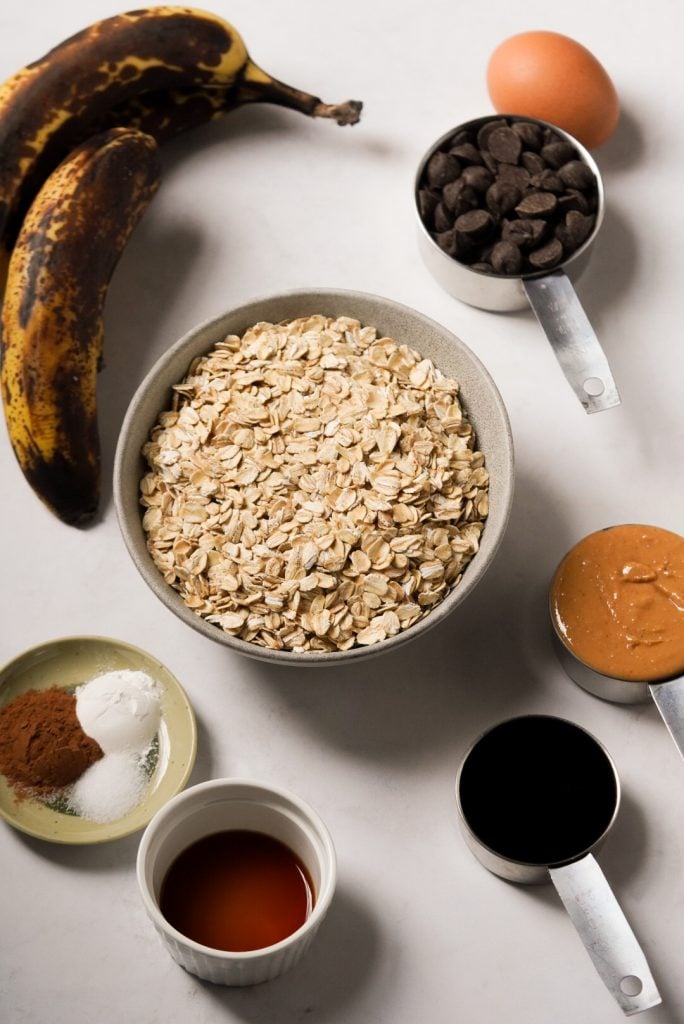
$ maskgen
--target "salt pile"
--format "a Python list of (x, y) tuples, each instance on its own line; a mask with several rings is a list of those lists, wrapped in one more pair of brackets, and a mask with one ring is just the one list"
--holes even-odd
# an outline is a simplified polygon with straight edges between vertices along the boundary
[(98, 676), (78, 688), (76, 695), (76, 713), (84, 732), (98, 743), (105, 755), (85, 771), (73, 786), (69, 799), (70, 806), (81, 817), (100, 823), (117, 820), (130, 811), (140, 800), (147, 781), (144, 765), (158, 731), (161, 719), (160, 691), (158, 685), (151, 677), (140, 671), (118, 670)]

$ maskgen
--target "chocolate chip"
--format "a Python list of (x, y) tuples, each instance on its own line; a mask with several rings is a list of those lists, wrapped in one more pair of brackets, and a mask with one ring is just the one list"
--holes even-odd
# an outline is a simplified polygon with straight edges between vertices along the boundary
[(499, 179), (513, 184), (522, 191), (530, 185), (530, 173), (522, 167), (507, 163), (503, 163), (499, 165), (498, 172)]
[(472, 165), (463, 169), (461, 180), (465, 181), (467, 186), (471, 187), (477, 192), (486, 192), (488, 188), (493, 182), (493, 174), (483, 166)]
[(591, 214), (586, 216), (579, 212), (575, 211), (570, 211), (566, 214), (565, 223), (571, 242), (573, 250), (581, 245), (587, 238), (593, 229), (595, 221), (595, 217)]
[(520, 201), (522, 197), (521, 191), (512, 183), (499, 180), (493, 183), (486, 192), (486, 205), (495, 218), (499, 219), (512, 211)]
[(533, 188), (557, 194), (562, 194), (565, 190), (565, 186), (557, 173), (549, 169), (545, 169), (541, 173), (533, 175), (530, 180), (530, 184)]
[(462, 171), (459, 162), (453, 155), (442, 152), (437, 152), (430, 159), (427, 165), (426, 172), (427, 181), (430, 186), (441, 187), (457, 179)]
[(442, 193), (442, 198), (445, 205), (457, 216), (470, 210), (478, 206), (479, 202), (478, 196), (474, 189), (468, 186), (462, 177), (456, 181), (449, 183), (444, 189)]
[(575, 158), (576, 154), (574, 147), (565, 141), (556, 139), (542, 147), (541, 154), (544, 159), (552, 168), (557, 169), (561, 167), (566, 162)]
[(522, 149), (522, 142), (518, 135), (509, 127), (497, 127), (490, 133), (487, 147), (492, 156), (499, 161), (511, 164), (516, 164), (520, 156)]
[(550, 269), (559, 263), (563, 257), (563, 247), (561, 243), (557, 238), (553, 239), (540, 248), (536, 249), (529, 253), (528, 258), (530, 265), (537, 269), (545, 270)]
[(525, 151), (521, 154), (520, 163), (531, 175), (538, 175), (546, 169), (546, 163), (538, 153), (530, 151)]
[(505, 220), (502, 225), (502, 238), (507, 241), (511, 241), (524, 250), (534, 247), (542, 240), (547, 230), (547, 225), (545, 221), (532, 219)]
[(498, 171), (498, 163), (492, 155), (487, 150), (483, 150), (481, 155), (484, 166), (494, 175), (496, 175)]
[(554, 237), (559, 240), (563, 248), (564, 254), (567, 255), (571, 254), (573, 250), (571, 238), (565, 223), (557, 224), (554, 230)]
[(455, 218), (454, 214), (445, 206), (444, 202), (440, 202), (435, 208), (433, 220), (435, 231), (439, 232), (443, 232), (447, 231), (453, 227)]
[(425, 188), (421, 188), (418, 193), (418, 207), (421, 219), (425, 224), (429, 227), (432, 222), (432, 218), (439, 199), (439, 194), (436, 190)]
[(543, 142), (543, 133), (540, 126), (531, 122), (521, 122), (512, 123), (512, 130), (518, 135), (526, 149), (531, 150), (538, 153), (542, 146)]
[(558, 198), (558, 209), (564, 211), (576, 210), (585, 214), (589, 213), (589, 204), (584, 194), (577, 190), (573, 189), (568, 189), (565, 193)]
[(474, 253), (473, 245), (465, 235), (460, 233), (454, 228), (444, 232), (437, 233), (434, 237), (439, 247), (451, 257), (460, 261), (466, 261), (472, 257)]
[(586, 190), (593, 186), (595, 179), (592, 171), (584, 162), (577, 160), (571, 160), (560, 167), (558, 174), (564, 184), (569, 187), (582, 190)]
[(466, 143), (472, 143), (472, 137), (470, 132), (464, 129), (456, 133), (450, 140), (450, 146), (457, 146)]
[(483, 161), (480, 153), (472, 143), (463, 143), (450, 148), (449, 153), (455, 158), (465, 164), (469, 164), (482, 165)]
[(555, 212), (557, 204), (556, 196), (549, 192), (532, 192), (523, 198), (519, 204), (515, 207), (516, 212), (523, 218), (544, 218), (549, 217)]
[(512, 275), (511, 274), (520, 274), (523, 264), (523, 260), (521, 252), (517, 245), (510, 241), (502, 240), (494, 245), (491, 254), (490, 259), (492, 267), (496, 273)]
[(456, 231), (467, 236), (474, 241), (488, 237), (494, 225), (491, 215), (487, 211), (480, 209), (475, 209), (463, 214), (456, 219), (454, 227)]
[(489, 147), (489, 139), (493, 131), (499, 128), (506, 128), (509, 126), (504, 118), (489, 120), (479, 128), (477, 135), (477, 146), (482, 150), (487, 150)]

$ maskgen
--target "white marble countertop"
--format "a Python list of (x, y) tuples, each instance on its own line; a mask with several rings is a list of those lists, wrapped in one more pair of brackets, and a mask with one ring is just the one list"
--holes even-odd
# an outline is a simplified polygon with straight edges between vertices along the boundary
[[(317, 1021), (323, 1024), (451, 1024), (455, 1021), (518, 1024), (605, 1024), (622, 1018), (589, 961), (552, 887), (526, 888), (505, 884), (478, 866), (459, 836), (452, 788), (460, 759), (477, 732), (506, 716), (538, 711), (562, 714), (593, 730), (615, 757), (623, 785), (623, 806), (599, 859), (651, 962), (664, 1002), (645, 1017), (654, 1024), (684, 1022), (684, 801), (684, 766), (653, 706), (623, 707), (600, 702), (568, 682), (553, 657), (544, 606), (550, 574), (570, 545), (594, 529), (619, 522), (644, 522), (682, 531), (684, 435), (681, 332), (682, 184), (681, 43), (684, 15), (675, 0), (610, 5), (591, 2), (464, 5), (440, 0), (413, 9), (385, 0), (321, 3), (234, 0), (214, 7), (239, 27), (255, 59), (277, 77), (337, 102), (354, 96), (366, 101), (361, 125), (346, 130), (274, 108), (245, 109), (166, 148), (163, 186), (123, 256), (109, 294), (100, 404), (105, 489), (101, 519), (85, 532), (64, 527), (41, 506), (19, 474), (4, 429), (0, 431), (3, 556), (1, 660), (61, 635), (100, 634), (131, 642), (158, 656), (180, 680), (193, 702), (199, 723), (199, 753), (191, 781), (236, 774), (283, 784), (316, 806), (333, 834), (339, 857), (339, 890), (317, 942), (299, 967), (275, 982), (250, 990), (226, 990), (196, 980), (172, 963), (143, 913), (133, 870), (138, 836), (92, 848), (57, 847), (1, 826), (0, 1015), (6, 1024), (112, 1024)], [(237, 656), (188, 629), (160, 604), (139, 576), (123, 547), (111, 498), (111, 467), (117, 433), (128, 402), (144, 373), (166, 347), (194, 324), (255, 296), (309, 285), (361, 289), (404, 302), (448, 326), (480, 356), (496, 380), (510, 413), (517, 454), (516, 494), (510, 525), (495, 563), (467, 603), (444, 626), (396, 654), (343, 670), (293, 672)], [(579, 293), (610, 360), (624, 402), (619, 409), (587, 417), (568, 387), (532, 314), (497, 315), (460, 305), (431, 281), (416, 252), (411, 192), (416, 163), (431, 141), (460, 121), (491, 112), (483, 75), (489, 54), (503, 37), (528, 28), (556, 29), (583, 41), (609, 68), (623, 100), (624, 116), (615, 137), (596, 152), (608, 195), (605, 222)], [(114, 7), (97, 0), (27, 1), (0, 9), (0, 80)]]

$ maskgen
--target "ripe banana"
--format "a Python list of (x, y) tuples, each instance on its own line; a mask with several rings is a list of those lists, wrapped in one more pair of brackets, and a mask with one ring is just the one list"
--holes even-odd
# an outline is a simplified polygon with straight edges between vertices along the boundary
[(188, 130), (222, 117), (241, 106), (254, 103), (265, 103), (282, 106), (310, 116), (330, 118), (340, 125), (355, 124), (359, 119), (362, 106), (361, 101), (348, 101), (338, 105), (325, 104), (317, 97), (289, 86), (273, 78), (264, 76), (263, 81), (242, 82), (229, 88), (195, 87), (181, 89), (159, 90), (141, 93), (103, 113), (98, 122), (100, 129), (121, 125), (133, 127), (152, 135), (158, 142), (163, 143)]
[(96, 378), (103, 337), (103, 309), (111, 274), (131, 233), (159, 185), (159, 160), (155, 139), (134, 129), (114, 128), (82, 144), (49, 176), (26, 217), (11, 258), (2, 317), (3, 360), (0, 381), (10, 439), (25, 477), (44, 503), (66, 523), (81, 526), (95, 513), (99, 495), (99, 445), (96, 412)]
[(97, 23), (74, 36), (13, 76), (0, 89), (0, 290), (6, 262), (25, 215), (37, 191), (54, 168), (79, 143), (110, 125), (136, 123), (135, 111), (126, 121), (128, 101), (143, 94), (137, 113), (164, 138), (216, 116), (244, 102), (265, 101), (285, 105), (311, 115), (332, 118), (344, 125), (357, 122), (361, 105), (354, 101), (336, 106), (322, 103), (319, 99), (278, 82), (253, 63), (239, 34), (231, 25), (211, 13), (180, 7), (160, 6), (118, 15)]

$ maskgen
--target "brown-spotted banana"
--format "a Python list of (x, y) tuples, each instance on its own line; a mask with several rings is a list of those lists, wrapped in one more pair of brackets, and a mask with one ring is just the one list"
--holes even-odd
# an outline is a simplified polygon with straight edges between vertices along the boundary
[(103, 338), (103, 310), (110, 277), (131, 233), (159, 185), (159, 161), (156, 140), (134, 129), (116, 128), (92, 138), (73, 151), (48, 178), (28, 212), (11, 257), (2, 316), (2, 366), (0, 381), (10, 441), (25, 477), (42, 501), (64, 522), (79, 526), (91, 519), (97, 507), (100, 487), (99, 445), (96, 409), (96, 379)]
[(312, 94), (296, 89), (265, 75), (263, 80), (248, 82), (244, 80), (230, 88), (195, 87), (152, 91), (139, 94), (105, 112), (100, 120), (101, 129), (121, 125), (135, 127), (152, 135), (160, 144), (201, 125), (223, 117), (240, 106), (262, 103), (280, 106), (309, 116), (333, 119), (340, 125), (355, 124), (359, 119), (363, 104), (359, 101), (348, 101), (338, 105), (327, 104)]
[[(127, 104), (136, 97), (151, 95), (138, 108), (147, 118), (146, 127), (158, 123), (160, 139), (217, 116), (243, 102), (264, 101), (288, 106), (314, 116), (333, 118), (343, 125), (357, 122), (361, 105), (356, 101), (333, 106), (271, 78), (252, 61), (238, 32), (229, 24), (214, 14), (189, 8), (162, 6), (133, 11), (101, 21), (68, 39), (0, 85), (0, 291), (2, 286), (3, 270), (27, 209), (46, 177), (73, 148), (94, 133), (112, 125), (112, 109), (117, 108), (113, 121), (126, 125)], [(181, 90), (169, 97), (168, 90)]]

